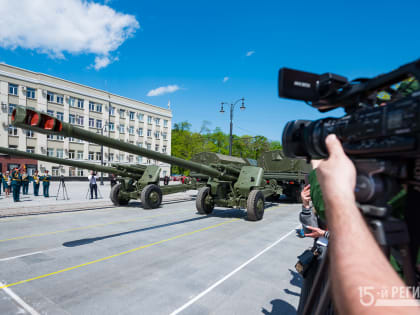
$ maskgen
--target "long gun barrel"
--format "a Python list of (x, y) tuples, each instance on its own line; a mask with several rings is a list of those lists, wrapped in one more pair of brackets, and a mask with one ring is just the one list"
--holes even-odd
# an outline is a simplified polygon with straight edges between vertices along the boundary
[(209, 166), (171, 156), (161, 153), (141, 148), (133, 144), (126, 143), (119, 140), (110, 138), (99, 134), (93, 133), (84, 129), (76, 127), (68, 123), (63, 122), (47, 114), (28, 109), (17, 107), (12, 114), (12, 124), (18, 127), (39, 132), (45, 134), (52, 134), (61, 135), (67, 137), (72, 137), (83, 140), (107, 146), (115, 149), (160, 161), (166, 163), (175, 165), (216, 178), (223, 180), (236, 180), (237, 177), (217, 170)]
[(118, 169), (111, 167), (103, 166), (91, 163), (82, 162), (52, 157), (39, 154), (25, 152), (14, 149), (11, 149), (0, 147), (0, 153), (27, 158), (58, 164), (66, 165), (74, 167), (102, 172), (109, 173), (126, 177), (132, 177), (136, 179), (140, 178), (142, 174), (134, 174), (122, 171)]

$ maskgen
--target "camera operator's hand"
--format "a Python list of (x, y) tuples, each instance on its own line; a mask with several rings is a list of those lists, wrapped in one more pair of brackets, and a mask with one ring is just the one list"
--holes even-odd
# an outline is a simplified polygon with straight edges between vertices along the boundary
[[(340, 142), (334, 134), (330, 134), (326, 139), (326, 146), (330, 157), (326, 160), (323, 160), (316, 169), (317, 171), (317, 176), (323, 193), (323, 197), (326, 204), (331, 204), (338, 200), (344, 200), (350, 203), (354, 203), (355, 199), (354, 191), (356, 182), (356, 170), (351, 160), (346, 155)], [(327, 209), (332, 207), (327, 207)]]
[(309, 208), (310, 204), (311, 197), (310, 194), (310, 186), (309, 184), (304, 187), (304, 188), (301, 192), (301, 196), (302, 204), (305, 208)]

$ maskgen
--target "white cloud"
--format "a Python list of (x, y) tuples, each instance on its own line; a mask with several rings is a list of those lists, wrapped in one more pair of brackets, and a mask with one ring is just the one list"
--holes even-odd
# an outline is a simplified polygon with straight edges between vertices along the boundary
[(223, 78), (223, 83), (227, 82), (230, 78), (226, 76)]
[(52, 1), (47, 0), (21, 0), (17, 1), (1, 1), (0, 10), (0, 46), (9, 49), (24, 48), (47, 54), (52, 58), (65, 58), (65, 53), (74, 54), (91, 54), (96, 55), (93, 67), (97, 70), (106, 66), (117, 59), (111, 56), (111, 53), (118, 49), (126, 39), (133, 36), (136, 30), (140, 27), (138, 22), (134, 16), (117, 12), (109, 6), (89, 1), (79, 0)]
[(165, 86), (159, 87), (155, 89), (150, 90), (147, 94), (147, 96), (157, 96), (169, 93), (172, 93), (180, 89), (181, 88), (177, 85), (167, 85), (169, 86)]
[(248, 57), (251, 56), (256, 52), (253, 50), (249, 51), (246, 53), (247, 58)]

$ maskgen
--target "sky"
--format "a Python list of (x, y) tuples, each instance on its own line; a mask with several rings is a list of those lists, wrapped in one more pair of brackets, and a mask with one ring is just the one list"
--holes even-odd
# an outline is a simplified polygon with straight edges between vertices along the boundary
[(240, 112), (240, 103), (235, 107), (233, 125), (234, 135), (262, 135), (272, 140), (281, 140), (282, 131), (287, 121), (297, 119), (317, 119), (330, 116), (337, 117), (343, 115), (342, 109), (321, 113), (302, 102), (278, 98), (277, 79), (279, 68), (286, 67), (317, 73), (333, 72), (350, 78), (371, 77), (420, 58), (420, 41), (418, 19), (420, 1), (283, 1), (279, 0), (241, 1), (137, 1), (119, 0), (97, 1), (68, 0), (64, 1), (44, 0), (0, 0), (0, 62), (65, 79), (166, 108), (169, 101), (173, 112), (173, 123), (187, 121), (192, 124), (192, 130), (199, 131), (204, 121), (209, 121), (208, 129), (220, 128), (229, 133), (229, 111), (219, 112), (221, 102), (233, 102), (244, 97), (246, 109)]

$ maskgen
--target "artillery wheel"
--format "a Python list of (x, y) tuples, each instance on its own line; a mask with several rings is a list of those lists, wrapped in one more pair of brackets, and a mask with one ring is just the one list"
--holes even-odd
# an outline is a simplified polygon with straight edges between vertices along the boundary
[(158, 186), (154, 184), (150, 184), (145, 187), (144, 188), (141, 193), (141, 201), (144, 209), (153, 209), (159, 207), (162, 201), (162, 192), (159, 186)]
[(121, 183), (116, 183), (111, 189), (110, 194), (110, 198), (112, 202), (115, 206), (118, 206), (127, 205), (129, 201), (128, 199), (123, 199), (118, 196), (119, 194)]
[(211, 214), (214, 208), (214, 204), (210, 195), (210, 188), (208, 187), (203, 187), (199, 189), (197, 196), (196, 203), (196, 207), (197, 211), (201, 214)]
[(257, 221), (262, 219), (263, 218), (265, 205), (264, 204), (264, 197), (263, 193), (259, 190), (252, 190), (249, 195), (247, 201), (247, 219), (251, 221)]

